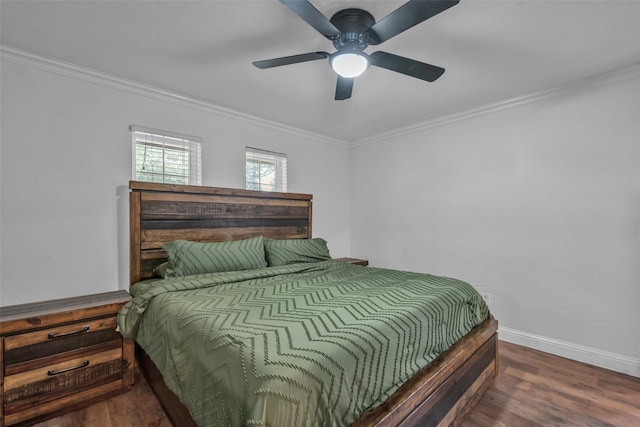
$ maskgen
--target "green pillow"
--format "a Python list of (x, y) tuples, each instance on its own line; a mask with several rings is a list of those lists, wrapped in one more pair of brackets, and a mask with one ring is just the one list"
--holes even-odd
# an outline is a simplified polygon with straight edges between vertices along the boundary
[(319, 238), (311, 239), (286, 239), (282, 240), (264, 239), (265, 250), (269, 266), (278, 266), (296, 263), (311, 262), (317, 262), (331, 259), (326, 240)]
[(183, 240), (179, 240), (168, 243), (163, 246), (168, 255), (168, 268), (165, 277), (176, 277), (206, 273), (236, 271), (262, 268), (267, 266), (265, 256), (263, 236), (251, 238), (237, 241), (202, 243)]
[(166, 277), (167, 272), (168, 268), (168, 262), (163, 262), (157, 266), (153, 269), (153, 273), (163, 278)]

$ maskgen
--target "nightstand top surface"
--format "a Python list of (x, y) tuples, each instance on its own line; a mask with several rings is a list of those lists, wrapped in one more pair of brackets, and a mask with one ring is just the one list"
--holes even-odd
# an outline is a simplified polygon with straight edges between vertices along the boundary
[(114, 305), (122, 305), (132, 298), (126, 290), (119, 290), (109, 292), (38, 302), (10, 306), (0, 307), (0, 324), (1, 328), (0, 333), (6, 333), (12, 331), (16, 328), (15, 321), (20, 321), (27, 318), (40, 318), (39, 322), (26, 322), (35, 327), (39, 327), (46, 326), (49, 322), (43, 318), (54, 316), (59, 313), (78, 311), (86, 312), (87, 315), (97, 314), (103, 314), (104, 309), (94, 313), (91, 308)]

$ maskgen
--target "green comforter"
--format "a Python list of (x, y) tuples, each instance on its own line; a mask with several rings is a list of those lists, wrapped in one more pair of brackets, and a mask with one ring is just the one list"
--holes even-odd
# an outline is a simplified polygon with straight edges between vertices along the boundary
[(216, 273), (142, 282), (132, 287), (133, 300), (123, 307), (118, 318), (121, 332), (139, 343), (160, 369), (167, 385), (189, 409), (199, 426), (347, 426), (367, 410), (380, 404), (411, 376), (488, 317), (488, 308), (472, 286), (458, 280), (422, 274), (357, 266), (335, 261), (326, 261), (228, 273)]

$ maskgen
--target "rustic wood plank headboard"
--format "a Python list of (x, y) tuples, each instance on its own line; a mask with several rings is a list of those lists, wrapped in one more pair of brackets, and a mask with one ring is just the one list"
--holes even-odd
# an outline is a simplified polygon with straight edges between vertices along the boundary
[(129, 186), (130, 190), (130, 284), (153, 277), (153, 269), (168, 258), (162, 247), (166, 243), (178, 239), (205, 242), (237, 240), (261, 235), (271, 239), (312, 238), (312, 195), (308, 194), (268, 192), (211, 187), (165, 184), (131, 181)]

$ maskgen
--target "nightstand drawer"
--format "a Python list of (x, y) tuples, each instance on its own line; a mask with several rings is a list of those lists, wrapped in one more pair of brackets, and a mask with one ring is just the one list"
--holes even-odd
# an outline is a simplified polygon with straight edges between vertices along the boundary
[(61, 414), (79, 407), (87, 406), (86, 403), (78, 405), (78, 402), (92, 402), (98, 399), (116, 394), (122, 391), (122, 381), (119, 380), (94, 387), (79, 390), (75, 393), (53, 400), (46, 401), (26, 407), (22, 410), (15, 412), (5, 414), (4, 419), (7, 426), (18, 424), (21, 426), (29, 426), (34, 424), (34, 420), (41, 420), (49, 417), (43, 417), (43, 414)]
[(68, 351), (73, 349), (85, 347), (112, 340), (121, 340), (120, 334), (116, 330), (117, 323), (115, 316), (106, 318), (74, 323), (7, 337), (4, 340), (4, 363), (5, 367), (26, 361)]
[(4, 379), (4, 390), (5, 410), (6, 414), (22, 410), (33, 405), (35, 398), (39, 404), (76, 392), (80, 389), (122, 378), (123, 371), (126, 367), (126, 363), (122, 359), (122, 347), (120, 346), (101, 352), (103, 346), (96, 346), (97, 352), (92, 353), (90, 349), (85, 349), (84, 354), (80, 355), (74, 352), (52, 356), (43, 359), (38, 367), (11, 375), (7, 375)]

